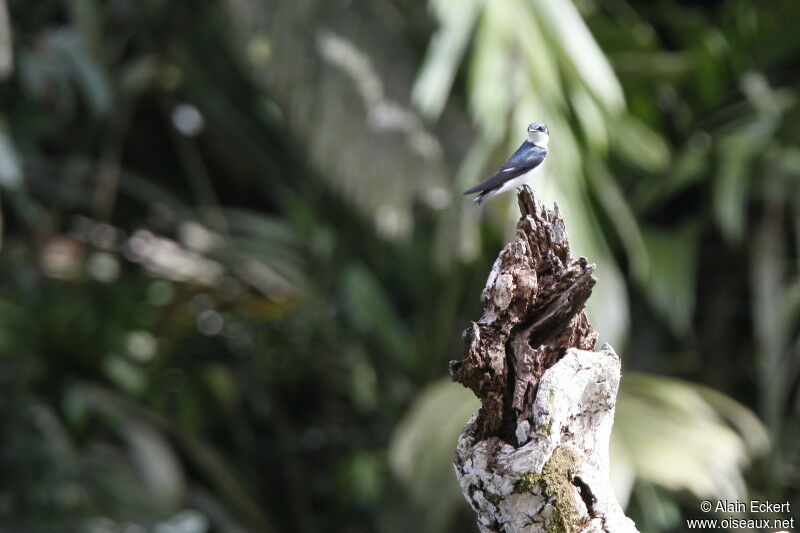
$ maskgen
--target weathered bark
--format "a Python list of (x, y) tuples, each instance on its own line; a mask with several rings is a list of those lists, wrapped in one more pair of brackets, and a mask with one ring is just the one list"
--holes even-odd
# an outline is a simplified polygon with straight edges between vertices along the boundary
[(623, 513), (614, 496), (608, 480), (608, 447), (620, 375), (620, 360), (608, 344), (593, 352), (598, 336), (582, 312), (596, 281), (592, 275), (594, 265), (571, 257), (565, 227), (556, 205), (552, 211), (544, 207), (526, 186), (518, 194), (521, 215), (514, 239), (504, 248), (494, 264), (482, 294), (483, 316), (465, 331), (465, 359), (450, 364), (453, 379), (474, 391), (483, 404), (467, 425), (458, 442), (455, 465), (462, 492), (478, 515), (478, 523), (482, 531), (636, 531), (635, 526)]

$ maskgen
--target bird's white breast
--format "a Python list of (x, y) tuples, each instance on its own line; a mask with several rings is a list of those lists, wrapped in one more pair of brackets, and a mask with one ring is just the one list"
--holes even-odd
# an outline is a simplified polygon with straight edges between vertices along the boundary
[(542, 163), (525, 173), (502, 184), (502, 186), (498, 188), (495, 194), (499, 194), (508, 191), (525, 184), (529, 184), (534, 175), (543, 167), (544, 163), (543, 161)]

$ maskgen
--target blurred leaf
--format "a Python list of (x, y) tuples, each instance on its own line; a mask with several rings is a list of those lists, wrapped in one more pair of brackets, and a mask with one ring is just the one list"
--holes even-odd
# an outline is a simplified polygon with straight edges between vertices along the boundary
[(459, 165), (453, 185), (453, 193), (459, 199), (454, 202), (453, 207), (445, 212), (442, 222), (437, 227), (437, 241), (435, 255), (440, 266), (445, 266), (451, 264), (453, 259), (458, 259), (464, 262), (474, 260), (479, 253), (479, 212), (473, 208), (473, 204), (463, 197), (463, 192), (479, 180), (492, 151), (493, 144), (482, 138), (478, 138), (473, 143)]
[(152, 498), (167, 509), (174, 510), (179, 509), (185, 497), (186, 481), (178, 458), (170, 445), (160, 433), (144, 424), (131, 420), (122, 422), (118, 429), (127, 442), (132, 459), (137, 466), (147, 491), (151, 492)]
[(784, 230), (778, 205), (782, 190), (775, 183), (764, 191), (769, 195), (767, 205), (761, 219), (754, 227), (753, 252), (750, 268), (751, 278), (753, 325), (756, 344), (756, 370), (766, 389), (760, 397), (762, 413), (771, 430), (777, 431), (787, 391), (792, 385), (790, 380), (793, 355), (789, 347), (793, 342), (792, 337), (796, 322), (787, 322), (785, 303), (790, 286), (785, 282), (786, 270), (783, 259), (786, 255)]
[(14, 66), (13, 46), (12, 30), (11, 30), (6, 0), (0, 0), (0, 80), (4, 80), (12, 74)]
[(621, 111), (625, 104), (622, 88), (607, 59), (588, 29), (572, 1), (547, 2), (528, 0), (542, 21), (542, 27), (547, 32), (549, 40), (558, 51), (566, 57), (562, 64), (569, 65), (572, 74), (578, 77), (595, 99), (611, 112)]
[(479, 12), (480, 0), (431, 0), (430, 5), (440, 26), (432, 38), (412, 91), (412, 101), (422, 114), (431, 119), (438, 118), (450, 93), (455, 75), (460, 63)]
[(153, 426), (171, 437), (182, 451), (200, 472), (208, 478), (230, 505), (237, 509), (241, 515), (264, 531), (273, 531), (265, 513), (260, 509), (234, 471), (213, 447), (176, 425), (170, 419), (131, 403), (111, 391), (89, 384), (79, 384), (77, 388), (91, 407), (95, 410), (113, 417), (123, 415)]
[(654, 211), (687, 188), (703, 180), (711, 165), (710, 156), (710, 149), (711, 137), (706, 133), (696, 133), (694, 139), (689, 140), (689, 146), (676, 155), (671, 168), (666, 174), (655, 179), (641, 180), (634, 191), (632, 203), (640, 214)]
[(751, 158), (757, 153), (758, 147), (754, 144), (751, 135), (734, 135), (721, 140), (719, 146), (719, 169), (713, 190), (714, 212), (719, 225), (726, 237), (737, 243), (743, 236), (749, 172), (752, 164)]
[[(440, 531), (446, 528), (447, 523), (457, 509), (465, 507), (466, 503), (460, 493), (453, 469), (453, 452), (459, 434), (468, 420), (480, 407), (480, 403), (472, 392), (446, 379), (442, 379), (427, 386), (418, 396), (394, 431), (389, 449), (390, 464), (394, 473), (406, 486), (414, 501), (426, 519), (422, 521), (426, 531)], [(429, 503), (434, 500), (438, 503), (433, 506)]]
[(242, 263), (249, 257), (259, 260), (264, 266), (273, 270), (273, 284), (303, 286), (307, 283), (306, 262), (299, 245), (301, 239), (283, 220), (250, 211), (239, 209), (223, 209), (230, 238), (226, 242), (227, 248), (221, 251), (223, 257), (231, 256), (228, 261)]
[(0, 187), (8, 189), (14, 189), (19, 187), (22, 182), (22, 173), (16, 151), (13, 145), (13, 141), (3, 129), (2, 116), (0, 116)]
[[(779, 107), (769, 108), (769, 104), (761, 104), (769, 109), (752, 116), (738, 117), (734, 123), (721, 131), (716, 153), (719, 169), (714, 181), (712, 204), (714, 215), (724, 236), (733, 242), (739, 242), (743, 236), (751, 182), (750, 172), (755, 170), (759, 157), (774, 134), (779, 124)], [(756, 93), (763, 92), (758, 98), (769, 99), (774, 94), (766, 88), (750, 89)], [(750, 85), (760, 85), (756, 82)]]
[(342, 282), (342, 289), (347, 311), (350, 319), (358, 330), (365, 334), (374, 335), (376, 340), (392, 355), (395, 361), (405, 366), (410, 364), (413, 354), (408, 348), (413, 345), (408, 331), (393, 306), (390, 297), (373, 273), (360, 265), (352, 265), (343, 273)]
[(92, 61), (77, 34), (66, 28), (60, 28), (48, 32), (44, 37), (42, 52), (38, 54), (26, 54), (21, 69), (22, 79), (32, 93), (47, 93), (46, 84), (51, 83), (65, 90), (58, 93), (61, 107), (65, 109), (71, 108), (73, 104), (70, 100), (68, 87), (71, 85), (78, 89), (94, 113), (98, 115), (105, 113), (111, 108), (112, 96), (109, 80), (99, 64)]
[(542, 99), (555, 105), (565, 102), (564, 90), (559, 78), (559, 58), (554, 54), (542, 53), (549, 48), (542, 25), (536, 16), (530, 2), (526, 0), (514, 0), (512, 8), (512, 25), (511, 29), (514, 33), (516, 42), (523, 52), (528, 66), (528, 81)]
[(587, 163), (592, 185), (596, 194), (603, 205), (615, 228), (626, 251), (631, 264), (631, 268), (635, 277), (641, 280), (648, 278), (650, 265), (647, 251), (640, 227), (622, 191), (605, 166), (596, 160), (592, 160)]
[(665, 51), (649, 51), (627, 50), (613, 54), (613, 64), (616, 70), (627, 75), (641, 76), (647, 79), (662, 79), (676, 78), (689, 74), (694, 66), (692, 59), (685, 52)]
[(699, 234), (697, 225), (689, 222), (679, 229), (667, 230), (649, 228), (643, 229), (643, 237), (649, 259), (650, 273), (642, 282), (642, 287), (646, 294), (650, 303), (676, 334), (684, 336), (690, 335), (695, 304), (697, 265), (697, 253), (699, 246)]
[(480, 24), (476, 33), (473, 56), (470, 63), (469, 76), (469, 97), (470, 111), (486, 137), (496, 141), (501, 139), (506, 130), (506, 119), (513, 98), (508, 80), (512, 75), (513, 42), (512, 37), (506, 30), (510, 25), (513, 15), (511, 8), (513, 0), (494, 0), (491, 9), (484, 9), (481, 15)]
[(228, 409), (233, 409), (240, 399), (238, 387), (234, 377), (228, 369), (222, 365), (209, 365), (204, 372), (204, 377), (208, 384), (210, 389), (215, 395), (217, 401)]
[(575, 114), (581, 126), (582, 132), (587, 141), (589, 148), (599, 153), (606, 153), (609, 143), (609, 133), (607, 130), (606, 120), (602, 110), (591, 97), (588, 92), (581, 87), (576, 86), (572, 91), (570, 99), (572, 104), (575, 109)]
[(670, 152), (662, 137), (654, 132), (643, 123), (635, 118), (627, 117), (616, 122), (611, 130), (614, 140), (614, 145), (622, 157), (644, 170), (654, 172), (665, 169), (669, 161)]
[(360, 505), (374, 505), (380, 492), (384, 476), (381, 471), (382, 465), (378, 458), (374, 454), (366, 453), (360, 453), (353, 456), (350, 461), (343, 466), (340, 473), (341, 490), (355, 499)]
[(103, 45), (102, 40), (102, 12), (96, 0), (69, 0), (70, 13), (81, 42), (81, 47), (96, 61), (100, 59)]
[[(765, 428), (749, 410), (729, 398), (703, 387), (672, 378), (626, 373), (623, 379), (616, 410), (616, 417), (612, 438), (612, 479), (617, 466), (633, 465), (638, 478), (671, 490), (687, 490), (698, 498), (725, 499), (745, 499), (746, 492), (742, 469), (756, 456), (764, 452), (768, 441)], [(617, 492), (617, 496), (623, 501), (627, 500), (626, 494)], [(735, 426), (728, 425), (727, 421), (735, 421)]]
[(133, 395), (138, 395), (144, 391), (146, 384), (145, 379), (140, 368), (126, 360), (118, 356), (114, 355), (105, 360), (105, 370), (109, 380), (122, 390)]

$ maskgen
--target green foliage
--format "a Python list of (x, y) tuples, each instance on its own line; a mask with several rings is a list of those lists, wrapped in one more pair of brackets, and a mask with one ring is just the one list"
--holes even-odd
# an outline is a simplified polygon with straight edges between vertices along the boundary
[[(554, 147), (538, 192), (560, 203), (577, 253), (599, 263), (592, 320), (634, 369), (677, 376), (680, 380), (626, 373), (614, 437), (617, 476), (645, 530), (680, 529), (680, 512), (697, 508), (682, 495), (762, 494), (777, 500), (798, 497), (792, 473), (800, 462), (796, 354), (800, 293), (797, 282), (798, 130), (797, 54), (800, 31), (792, 0), (701, 4), (433, 0), (429, 6), (404, 1), (335, 3), (240, 0), (220, 2), (0, 0), (0, 451), (0, 520), (11, 529), (38, 531), (109, 531), (129, 525), (179, 527), (186, 531), (419, 530), (459, 530), (474, 525), (450, 470), (454, 437), (477, 405), (464, 391), (440, 381), (449, 360), (460, 357), (460, 330), (478, 313), (478, 292), (514, 215), (500, 199), (480, 212), (459, 195), (504, 157), (533, 118), (549, 124)], [(741, 403), (755, 410), (768, 429), (772, 452), (749, 474), (743, 468), (765, 445), (762, 426)]]

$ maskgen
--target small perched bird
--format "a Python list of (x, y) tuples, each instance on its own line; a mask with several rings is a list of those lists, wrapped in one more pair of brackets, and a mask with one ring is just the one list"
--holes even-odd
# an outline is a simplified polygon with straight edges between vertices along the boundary
[(488, 198), (509, 190), (524, 183), (530, 178), (541, 168), (546, 157), (549, 138), (549, 130), (543, 123), (535, 122), (528, 126), (527, 130), (528, 134), (527, 138), (518, 149), (502, 166), (496, 173), (485, 181), (467, 190), (464, 194), (480, 193), (474, 200), (475, 204), (480, 204)]

